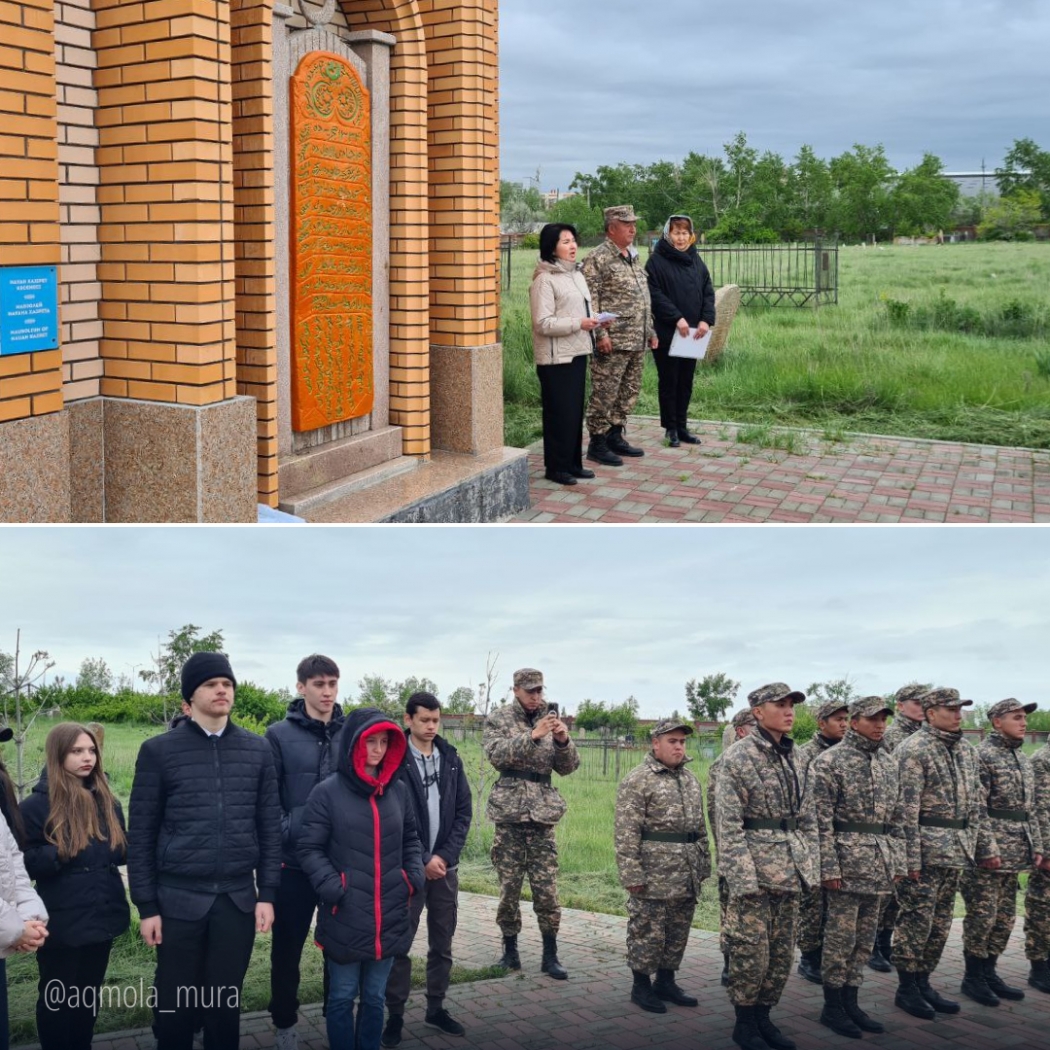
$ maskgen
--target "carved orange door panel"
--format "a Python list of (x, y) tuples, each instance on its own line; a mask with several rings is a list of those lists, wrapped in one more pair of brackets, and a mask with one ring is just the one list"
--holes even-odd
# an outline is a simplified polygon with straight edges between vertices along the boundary
[(356, 70), (337, 54), (315, 51), (303, 58), (291, 80), (292, 334), (291, 402), (293, 431), (307, 431), (371, 413), (374, 396), (372, 325), (372, 216), (370, 98)]

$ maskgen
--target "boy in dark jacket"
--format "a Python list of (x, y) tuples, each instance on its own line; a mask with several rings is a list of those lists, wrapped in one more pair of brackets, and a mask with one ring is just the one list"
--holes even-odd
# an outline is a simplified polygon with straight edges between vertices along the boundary
[[(409, 752), (403, 732), (378, 709), (364, 708), (351, 712), (337, 741), (337, 774), (319, 783), (309, 795), (298, 838), (298, 858), (320, 901), (315, 939), (325, 953), (330, 982), (326, 1024), (330, 1050), (378, 1050), (383, 1024), (383, 1006), (387, 979), (395, 957), (408, 951), (412, 938), (409, 897), (423, 889), (424, 877), (421, 849), (414, 814), (400, 776)], [(361, 994), (355, 1031), (353, 1002)]]
[[(425, 1023), (450, 1035), (464, 1035), (464, 1029), (443, 1007), (452, 965), (451, 947), (457, 920), (458, 860), (471, 825), (472, 809), (470, 787), (456, 749), (438, 735), (440, 724), (440, 704), (435, 696), (424, 691), (412, 694), (406, 704), (405, 723), (410, 755), (404, 776), (419, 832), (426, 881), (422, 892), (413, 896), (409, 904), (413, 941), (425, 906), (427, 913), (428, 951)], [(410, 989), (411, 963), (407, 951), (396, 958), (387, 984), (386, 1001), (390, 1015), (381, 1041), (384, 1047), (397, 1047), (401, 1041), (404, 1009)]]
[(128, 863), (130, 892), (141, 918), (140, 931), (146, 944), (157, 947), (158, 1047), (162, 1050), (190, 1050), (197, 1007), (203, 1010), (205, 1047), (222, 1048), (239, 1046), (240, 991), (250, 959), (255, 933), (268, 931), (273, 921), (273, 905), (280, 879), (280, 810), (272, 752), (263, 739), (229, 721), (237, 684), (227, 658), (221, 653), (196, 653), (182, 668), (182, 696), (190, 703), (191, 716), (167, 732), (145, 741), (139, 751), (131, 794)]
[(273, 751), (280, 798), (282, 829), (282, 866), (273, 927), (271, 953), (271, 998), (268, 1006), (276, 1031), (275, 1050), (296, 1050), (301, 954), (317, 907), (317, 898), (297, 859), (296, 844), (305, 806), (311, 790), (336, 769), (335, 741), (343, 725), (343, 712), (337, 703), (340, 670), (333, 660), (321, 654), (313, 654), (300, 661), (297, 670), (298, 697), (289, 706), (285, 719), (268, 727), (265, 736)]

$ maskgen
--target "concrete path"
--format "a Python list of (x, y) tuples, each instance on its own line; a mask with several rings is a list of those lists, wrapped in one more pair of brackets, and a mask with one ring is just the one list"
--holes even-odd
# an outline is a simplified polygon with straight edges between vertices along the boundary
[(827, 441), (820, 432), (766, 428), (767, 439), (777, 439), (795, 451), (737, 442), (737, 433), (759, 428), (701, 422), (695, 429), (703, 444), (666, 449), (658, 419), (632, 418), (627, 437), (646, 452), (645, 457), (629, 459), (618, 469), (585, 462), (599, 476), (571, 487), (556, 485), (543, 478), (542, 445), (529, 449), (531, 508), (513, 519), (518, 522), (612, 523), (663, 522), (831, 522), (938, 523), (1050, 522), (1050, 451), (849, 434), (840, 442)]
[[(529, 905), (525, 906), (526, 929), (519, 941), (524, 970), (507, 978), (453, 986), (445, 1005), (468, 1028), (466, 1038), (449, 1038), (423, 1025), (423, 996), (415, 992), (407, 1009), (403, 1050), (631, 1050), (648, 1047), (730, 1050), (733, 1010), (719, 981), (722, 962), (716, 934), (694, 930), (678, 980), (701, 999), (698, 1009), (669, 1007), (667, 1015), (647, 1014), (629, 1003), (630, 976), (624, 961), (625, 918), (564, 908), (558, 954), (570, 973), (570, 980), (559, 983), (539, 973), (540, 941)], [(925, 1023), (893, 1007), (895, 977), (867, 971), (860, 1004), (888, 1027), (885, 1035), (865, 1036), (863, 1043), (886, 1050), (998, 1050), (1002, 1048), (1050, 1048), (1050, 997), (1030, 989), (1024, 1001), (987, 1009), (963, 998), (962, 1013)], [(822, 1050), (848, 1042), (817, 1023), (823, 992), (793, 973), (774, 1017), (803, 1050)], [(495, 922), (495, 898), (461, 893), (459, 923), (453, 953), (458, 964), (474, 968), (492, 965), (500, 951)], [(961, 921), (956, 919), (945, 956), (933, 982), (938, 989), (956, 998), (963, 969), (960, 941)], [(273, 1046), (274, 1036), (267, 1014), (250, 1014), (243, 1018), (241, 1049)], [(94, 1041), (95, 1050), (152, 1050), (153, 1040), (148, 1030), (103, 1035)], [(319, 1005), (303, 1009), (299, 1045), (306, 1050), (325, 1050), (327, 1045)], [(1027, 988), (1019, 919), (1008, 953), (998, 967), (1006, 981)], [(423, 929), (412, 954), (426, 955)]]

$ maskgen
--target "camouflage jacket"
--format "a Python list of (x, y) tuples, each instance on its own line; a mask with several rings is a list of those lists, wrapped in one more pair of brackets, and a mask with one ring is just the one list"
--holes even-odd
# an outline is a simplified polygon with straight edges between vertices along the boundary
[(718, 778), (725, 754), (728, 749), (724, 749), (712, 763), (708, 770), (706, 789), (707, 817), (709, 827), (717, 850), (717, 828), (716, 787)]
[[(535, 742), (531, 735), (534, 725), (544, 713), (543, 705), (531, 716), (516, 699), (488, 716), (483, 736), (483, 748), (490, 763), (501, 773), (508, 770), (550, 775), (553, 771), (564, 777), (579, 768), (579, 753), (571, 739), (563, 746), (557, 745), (551, 734)], [(519, 778), (501, 777), (491, 789), (486, 811), (488, 819), (496, 823), (517, 823), (531, 821), (543, 824), (556, 824), (565, 813), (566, 802), (554, 786)]]
[(1030, 758), (1034, 779), (1034, 809), (1039, 832), (1039, 838), (1045, 850), (1050, 850), (1050, 742), (1039, 748)]
[[(907, 871), (917, 871), (930, 866), (965, 869), (971, 866), (976, 856), (988, 855), (980, 845), (987, 833), (982, 827), (984, 803), (978, 770), (976, 750), (959, 735), (938, 730), (926, 723), (893, 752), (899, 761), (902, 802), (902, 817), (907, 847)], [(965, 820), (968, 827), (961, 829), (920, 826), (920, 816), (938, 819)]]
[[(730, 896), (742, 896), (766, 890), (793, 892), (816, 885), (816, 862), (807, 834), (814, 832), (812, 820), (801, 813), (801, 787), (793, 759), (794, 742), (785, 736), (779, 747), (760, 729), (734, 744), (724, 755), (716, 786), (717, 841), (719, 848), (719, 873), (727, 880)], [(794, 817), (799, 822), (796, 830), (744, 828), (745, 819), (778, 820)]]
[(1035, 812), (1036, 789), (1032, 763), (1022, 750), (1021, 741), (1009, 742), (994, 730), (978, 747), (979, 773), (988, 809), (1022, 811), (1029, 813), (1029, 822), (1020, 822), (987, 816), (987, 837), (976, 857), (977, 861), (996, 856), (1001, 857), (1003, 872), (1018, 872), (1031, 869), (1034, 855), (1043, 853), (1041, 830)]
[[(664, 899), (700, 896), (701, 882), (711, 874), (708, 836), (702, 806), (701, 782), (683, 764), (675, 769), (668, 768), (650, 753), (642, 763), (624, 777), (618, 788), (615, 815), (615, 851), (621, 884), (625, 887), (644, 885), (646, 890), (638, 896), (648, 899)], [(699, 836), (695, 843), (677, 843), (645, 840), (644, 831), (662, 833), (694, 832)]]
[(591, 294), (593, 313), (609, 312), (617, 314), (618, 318), (606, 330), (610, 336), (614, 351), (642, 352), (649, 348), (649, 339), (655, 334), (647, 276), (637, 252), (626, 256), (608, 239), (588, 254), (582, 265), (582, 271)]
[[(811, 808), (818, 829), (820, 880), (842, 879), (842, 891), (864, 894), (892, 893), (895, 876), (906, 875), (904, 834), (901, 823), (898, 765), (883, 748), (850, 729), (840, 744), (826, 750), (811, 764), (805, 806)], [(835, 829), (835, 823), (891, 824), (892, 830), (889, 834)]]
[(888, 752), (892, 752), (902, 743), (921, 728), (923, 723), (912, 719), (898, 713), (887, 728), (882, 741), (883, 748)]
[(795, 751), (795, 764), (803, 792), (804, 798), (807, 791), (807, 780), (811, 764), (814, 759), (834, 746), (838, 741), (830, 741), (818, 732), (805, 744), (799, 745)]

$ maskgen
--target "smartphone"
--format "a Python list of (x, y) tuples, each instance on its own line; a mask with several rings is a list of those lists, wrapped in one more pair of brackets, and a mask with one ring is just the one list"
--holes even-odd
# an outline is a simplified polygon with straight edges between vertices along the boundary
[(559, 710), (559, 705), (553, 701), (548, 704), (548, 714), (552, 714), (557, 717), (560, 717)]

